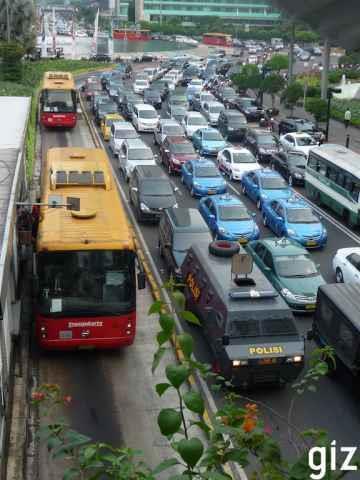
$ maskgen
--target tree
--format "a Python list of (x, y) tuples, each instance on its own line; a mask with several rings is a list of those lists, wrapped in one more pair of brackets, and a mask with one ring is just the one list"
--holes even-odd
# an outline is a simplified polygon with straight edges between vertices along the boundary
[(275, 95), (282, 91), (285, 85), (285, 81), (283, 77), (281, 75), (274, 73), (273, 73), (266, 76), (262, 83), (262, 91), (266, 93), (270, 94), (272, 102), (272, 107), (274, 110), (275, 104)]
[(303, 87), (300, 83), (296, 82), (294, 82), (288, 86), (282, 93), (281, 98), (281, 103), (285, 104), (286, 108), (288, 108), (292, 111), (290, 112), (293, 113), (293, 110), (299, 99), (303, 97), (304, 93), (303, 91)]
[(25, 53), (25, 50), (21, 44), (17, 42), (0, 42), (0, 59), (1, 61), (0, 78), (3, 81), (18, 82), (22, 79), (22, 65), (21, 60)]
[(33, 48), (35, 44), (35, 21), (34, 2), (31, 0), (2, 0), (0, 3), (0, 40), (18, 42), (25, 46), (28, 51)]
[(262, 82), (262, 77), (257, 66), (250, 64), (244, 66), (239, 74), (236, 74), (231, 77), (232, 82), (236, 86), (238, 90), (242, 91), (246, 91), (247, 89), (260, 90)]
[(305, 110), (313, 115), (316, 122), (325, 122), (327, 117), (327, 101), (318, 97), (310, 97), (306, 99), (305, 106)]
[(287, 55), (280, 54), (276, 54), (271, 57), (271, 59), (267, 61), (265, 65), (267, 69), (275, 72), (279, 72), (282, 70), (287, 70), (289, 66), (289, 59)]

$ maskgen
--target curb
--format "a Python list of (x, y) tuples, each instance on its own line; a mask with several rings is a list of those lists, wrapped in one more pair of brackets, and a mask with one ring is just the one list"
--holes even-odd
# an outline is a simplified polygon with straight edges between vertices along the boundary
[[(109, 163), (126, 211), (129, 219), (132, 224), (132, 229), (134, 241), (138, 255), (142, 263), (154, 300), (161, 300), (163, 297), (167, 303), (172, 303), (169, 295), (164, 287), (160, 287), (161, 283), (161, 279), (154, 276), (153, 271), (156, 272), (155, 267), (151, 258), (145, 255), (147, 248), (142, 239), (142, 235), (138, 228), (122, 188), (118, 180), (110, 159)], [(204, 400), (207, 405), (203, 415), (203, 420), (210, 429), (213, 429), (211, 418), (213, 417), (216, 407), (206, 383), (198, 374), (189, 376), (189, 383), (191, 387), (195, 387), (204, 393)], [(96, 148), (101, 148), (105, 150), (99, 135), (88, 115), (81, 96), (80, 97), (80, 104), (84, 118), (88, 126)], [(241, 468), (234, 464), (223, 465), (223, 471), (234, 480), (248, 480), (245, 471)], [(175, 354), (179, 362), (183, 361), (184, 355), (180, 347), (176, 344), (174, 336), (172, 342)], [(177, 314), (173, 313), (178, 332), (182, 333), (183, 329)], [(152, 264), (150, 268), (149, 263)], [(230, 438), (224, 437), (228, 440)]]

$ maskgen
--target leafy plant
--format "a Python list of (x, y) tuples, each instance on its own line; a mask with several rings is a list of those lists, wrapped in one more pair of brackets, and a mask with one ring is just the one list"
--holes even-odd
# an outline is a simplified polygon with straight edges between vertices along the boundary
[(305, 110), (313, 115), (316, 122), (325, 122), (327, 117), (327, 101), (322, 99), (318, 97), (310, 97), (306, 99), (305, 104)]
[(262, 82), (262, 77), (257, 66), (250, 64), (244, 66), (241, 70), (241, 72), (232, 76), (231, 79), (234, 85), (238, 90), (242, 91), (246, 91), (247, 89), (258, 90), (261, 88)]
[(290, 109), (293, 114), (293, 110), (297, 103), (302, 97), (304, 93), (303, 88), (301, 84), (297, 82), (294, 82), (288, 86), (282, 93), (281, 98), (281, 103), (284, 103), (286, 107)]
[(289, 59), (288, 55), (280, 54), (275, 54), (265, 63), (265, 67), (269, 70), (273, 71), (274, 72), (279, 72), (282, 70), (287, 70), (289, 67)]
[(281, 75), (274, 73), (273, 73), (266, 76), (262, 83), (262, 90), (266, 93), (270, 94), (272, 102), (272, 108), (274, 108), (275, 104), (275, 95), (282, 91), (285, 85), (285, 81), (283, 77)]

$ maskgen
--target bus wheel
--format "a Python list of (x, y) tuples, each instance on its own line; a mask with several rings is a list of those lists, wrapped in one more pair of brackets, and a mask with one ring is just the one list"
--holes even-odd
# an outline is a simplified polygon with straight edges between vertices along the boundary
[(337, 268), (336, 271), (336, 282), (339, 283), (344, 283), (343, 273), (342, 272), (340, 268)]

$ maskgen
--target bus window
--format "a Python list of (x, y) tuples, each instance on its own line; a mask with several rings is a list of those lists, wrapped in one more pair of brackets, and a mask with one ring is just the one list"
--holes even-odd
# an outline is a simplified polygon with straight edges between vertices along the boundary
[(337, 181), (338, 172), (335, 168), (331, 167), (328, 167), (327, 172), (327, 176), (329, 179), (330, 180), (336, 183)]
[(326, 164), (323, 160), (320, 160), (318, 164), (318, 170), (319, 174), (325, 177), (327, 169)]
[(344, 173), (340, 171), (339, 173), (338, 171), (337, 182), (336, 180), (337, 185), (341, 186), (339, 187), (344, 187), (345, 177)]
[(309, 159), (308, 163), (308, 167), (316, 171), (318, 170), (318, 161), (316, 157), (311, 156), (311, 153)]
[(345, 179), (344, 186), (345, 190), (346, 190), (350, 193), (352, 191), (353, 183), (352, 178), (350, 176), (346, 176)]
[(348, 360), (353, 360), (355, 356), (356, 352), (356, 343), (355, 336), (353, 331), (348, 324), (343, 321), (339, 325), (338, 348), (344, 357), (350, 359)]
[(353, 199), (357, 202), (359, 202), (360, 184), (353, 184), (353, 188), (351, 192), (351, 195)]

